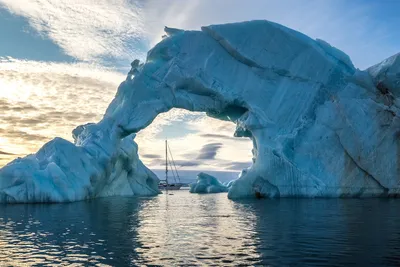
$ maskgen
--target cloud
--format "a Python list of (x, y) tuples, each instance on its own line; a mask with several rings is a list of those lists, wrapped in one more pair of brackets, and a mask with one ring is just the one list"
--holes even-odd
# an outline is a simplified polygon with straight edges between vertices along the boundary
[(202, 137), (208, 137), (215, 138), (230, 139), (231, 137), (227, 135), (219, 134), (201, 134)]
[(187, 135), (195, 133), (199, 131), (194, 127), (196, 123), (208, 116), (203, 112), (192, 112), (182, 109), (174, 108), (168, 112), (159, 114), (153, 123), (139, 133), (138, 139), (150, 141), (156, 139), (160, 139), (164, 140), (166, 139), (187, 137)]
[(177, 166), (184, 167), (193, 167), (202, 165), (202, 162), (198, 161), (182, 160), (179, 160), (175, 161), (175, 163)]
[(9, 10), (13, 14), (25, 17), (28, 21), (31, 27), (41, 34), (49, 38), (63, 49), (65, 53), (80, 60), (87, 61), (94, 61), (104, 58), (129, 59), (144, 55), (143, 47), (146, 42), (143, 37), (144, 29), (143, 20), (141, 16), (141, 5), (139, 1), (114, 0), (96, 0), (98, 1), (84, 0), (75, 1), (65, 0), (50, 1), (44, 0), (34, 0), (30, 1), (20, 0), (0, 0), (0, 4)]
[(155, 154), (141, 154), (140, 156), (141, 158), (154, 159), (160, 159), (163, 158), (159, 155)]
[[(25, 154), (37, 151), (44, 143), (57, 136), (72, 140), (71, 131), (77, 126), (89, 122), (98, 121), (115, 94), (118, 84), (124, 79), (124, 75), (113, 70), (92, 64), (77, 63), (73, 64), (54, 63), (18, 60), (10, 58), (0, 58), (0, 150), (12, 151), (18, 154)], [(8, 155), (10, 161), (13, 155)], [(4, 165), (4, 158), (0, 163)]]
[(206, 160), (210, 160), (215, 159), (216, 156), (218, 151), (223, 145), (222, 143), (211, 143), (203, 146), (199, 153), (199, 156), (198, 154), (197, 159)]
[(7, 156), (11, 155), (15, 155), (16, 154), (5, 152), (0, 150), (0, 156), (3, 155), (7, 155)]
[[(165, 140), (159, 136), (159, 132), (167, 125), (174, 127), (179, 130), (181, 124), (185, 124), (185, 127), (191, 130), (185, 133), (168, 138), (170, 147), (175, 161), (180, 163), (178, 168), (188, 170), (192, 169), (201, 170), (224, 170), (231, 166), (230, 162), (235, 161), (251, 161), (252, 154), (251, 153), (252, 143), (250, 139), (230, 137), (234, 132), (236, 128), (235, 124), (231, 122), (223, 121), (208, 117), (204, 113), (175, 109), (159, 115), (149, 127), (139, 132), (135, 139), (139, 146), (139, 151), (143, 154), (165, 155)], [(140, 156), (144, 163), (151, 168), (158, 169), (163, 167), (165, 163), (163, 159), (151, 159)], [(197, 159), (201, 157), (205, 159)]]
[[(177, 168), (184, 167), (195, 167), (203, 165), (203, 162), (198, 160), (175, 160), (175, 166), (179, 167)], [(160, 159), (155, 159), (150, 162), (150, 165), (155, 166), (162, 167), (160, 166), (165, 166), (165, 159), (164, 159), (158, 158)], [(170, 168), (175, 168), (172, 166), (170, 166)], [(169, 164), (173, 164), (172, 162)]]
[(67, 0), (50, 1), (44, 0), (0, 0), (0, 4), (12, 13), (27, 19), (31, 27), (57, 44), (69, 55), (84, 61), (111, 61), (115, 63), (121, 61), (126, 63), (134, 58), (144, 58), (147, 50), (162, 38), (164, 26), (198, 30), (204, 25), (259, 19), (265, 19), (277, 22), (302, 32), (314, 38), (323, 39), (348, 53), (357, 67), (365, 68), (382, 60), (400, 51), (400, 34), (397, 29), (400, 19), (395, 12), (388, 12), (400, 8), (400, 4), (394, 1), (372, 1), (366, 2), (339, 0), (311, 0), (306, 2), (294, 0), (271, 1), (254, 0), (250, 3), (240, 0), (231, 0), (227, 5), (225, 1), (203, 0), (181, 1), (168, 0), (164, 1), (152, 0), (143, 1), (113, 0), (100, 0), (96, 1), (86, 0), (73, 1)]
[[(220, 134), (211, 134), (207, 133), (205, 134), (201, 134), (200, 136), (207, 138), (208, 138), (225, 139), (239, 141), (248, 141), (251, 140), (247, 138), (233, 137), (228, 135)], [(223, 127), (221, 128), (225, 129), (227, 128)]]
[[(249, 167), (253, 164), (247, 161), (242, 162), (240, 161), (232, 161), (225, 159), (221, 159), (215, 160), (215, 164), (207, 164), (202, 158), (201, 160), (195, 159), (191, 160), (189, 159), (187, 160), (175, 160), (175, 164), (178, 169), (182, 168), (187, 169), (187, 167), (193, 167), (210, 170), (221, 170), (240, 171)], [(165, 164), (165, 160), (161, 159), (154, 159), (148, 164), (158, 168), (162, 168)], [(174, 168), (171, 165), (170, 168)]]
[[(195, 168), (197, 170), (232, 170), (239, 171), (251, 165), (250, 160), (252, 155), (243, 153), (240, 151), (244, 148), (247, 152), (251, 150), (251, 141), (236, 143), (232, 140), (229, 140), (229, 144), (221, 142), (207, 143), (209, 139), (201, 137), (203, 134), (195, 134), (183, 139), (174, 140), (170, 140), (171, 148), (175, 163), (178, 168), (188, 170)], [(152, 168), (157, 169), (163, 168), (165, 165), (165, 159), (159, 156), (152, 158), (152, 153), (150, 158), (141, 156), (143, 162)], [(159, 153), (163, 153), (164, 146), (154, 146), (151, 148)], [(142, 143), (138, 141), (139, 147), (143, 147)], [(215, 119), (203, 119), (204, 122)], [(220, 155), (219, 151), (227, 150)], [(185, 147), (185, 149), (176, 149), (179, 147)], [(244, 160), (243, 161), (233, 160), (234, 159)], [(147, 145), (145, 149), (149, 149)]]
[(49, 140), (49, 137), (43, 136), (44, 135), (35, 134), (20, 130), (8, 129), (0, 128), (0, 136), (1, 134), (3, 138), (6, 138), (11, 140), (15, 142), (15, 141), (20, 140), (31, 143), (32, 142), (45, 142)]
[[(25, 112), (36, 111), (37, 109), (37, 108), (29, 104), (27, 104), (23, 102), (18, 102), (12, 103), (8, 101), (5, 99), (0, 99), (0, 110), (2, 111), (7, 110), (11, 112), (16, 112), (27, 111)], [(2, 76), (2, 74), (0, 71), (0, 76)]]
[(229, 170), (233, 170), (240, 171), (251, 166), (253, 164), (250, 162), (242, 162), (232, 161), (234, 162), (229, 162), (224, 164), (225, 168)]

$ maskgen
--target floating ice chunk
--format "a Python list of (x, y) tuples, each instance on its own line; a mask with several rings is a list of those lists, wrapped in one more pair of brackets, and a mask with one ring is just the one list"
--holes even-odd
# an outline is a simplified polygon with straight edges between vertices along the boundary
[(216, 178), (208, 174), (201, 172), (197, 175), (197, 181), (194, 183), (190, 184), (190, 192), (193, 193), (215, 193), (228, 192), (228, 187), (224, 185)]

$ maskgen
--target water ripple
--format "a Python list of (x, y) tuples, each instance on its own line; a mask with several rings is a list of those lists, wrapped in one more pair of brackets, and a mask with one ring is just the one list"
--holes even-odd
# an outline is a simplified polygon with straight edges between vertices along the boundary
[(400, 202), (395, 200), (369, 199), (362, 200), (312, 199), (290, 199), (232, 202), (226, 198), (226, 194), (208, 195), (193, 195), (183, 191), (174, 194), (142, 199), (126, 198), (111, 198), (77, 203), (52, 205), (0, 205), (0, 266), (139, 266), (143, 265), (154, 266), (339, 266), (347, 265), (368, 266), (398, 266), (400, 257), (400, 218), (397, 214), (400, 207)]

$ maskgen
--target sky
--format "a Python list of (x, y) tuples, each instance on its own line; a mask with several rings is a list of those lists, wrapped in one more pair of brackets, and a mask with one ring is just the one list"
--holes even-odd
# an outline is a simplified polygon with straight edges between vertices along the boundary
[[(124, 80), (132, 62), (136, 58), (145, 60), (146, 52), (162, 38), (164, 26), (194, 30), (206, 25), (258, 19), (265, 19), (277, 22), (316, 38), (325, 40), (348, 54), (357, 68), (364, 69), (400, 51), (400, 15), (400, 1), (394, 0), (322, 0), (299, 1), (295, 0), (219, 0), (58, 0), (0, 0), (0, 167), (15, 158), (36, 152), (43, 144), (55, 137), (59, 136), (72, 141), (71, 132), (76, 126), (89, 122), (99, 121), (116, 92), (118, 85)], [(250, 140), (233, 138), (235, 124), (208, 118), (203, 114), (174, 109), (167, 113), (159, 115), (151, 125), (139, 133), (135, 140), (139, 145), (139, 154), (144, 163), (152, 169), (162, 168), (164, 153), (164, 140), (168, 138), (173, 155), (179, 169), (191, 169), (238, 171), (250, 165), (252, 146)]]

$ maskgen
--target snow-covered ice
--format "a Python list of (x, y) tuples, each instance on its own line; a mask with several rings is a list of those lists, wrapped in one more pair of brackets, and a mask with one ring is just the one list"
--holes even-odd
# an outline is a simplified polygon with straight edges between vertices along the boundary
[(216, 178), (215, 177), (203, 172), (200, 172), (197, 176), (197, 181), (194, 183), (190, 184), (190, 193), (215, 193), (228, 192), (228, 187), (223, 184)]
[(266, 21), (246, 22), (202, 27), (201, 31), (188, 31), (166, 28), (166, 36), (148, 54), (146, 63), (133, 62), (131, 71), (119, 87), (117, 94), (100, 123), (79, 127), (75, 132), (75, 144), (57, 138), (47, 144), (37, 153), (15, 161), (0, 170), (0, 198), (2, 202), (70, 201), (108, 195), (133, 195), (156, 194), (157, 178), (139, 161), (131, 135), (148, 126), (159, 113), (166, 112), (175, 107), (204, 112), (217, 119), (233, 121), (237, 126), (234, 136), (250, 137), (253, 142), (253, 165), (242, 172), (239, 178), (232, 183), (227, 196), (233, 199), (253, 197), (257, 194), (267, 197), (345, 197), (394, 196), (400, 192), (400, 125), (399, 114), (400, 54), (396, 55), (364, 71), (356, 69), (346, 54), (322, 40), (314, 40), (300, 33), (278, 24)]

